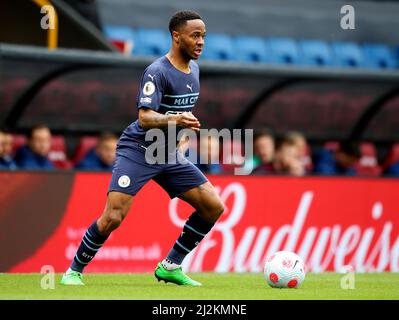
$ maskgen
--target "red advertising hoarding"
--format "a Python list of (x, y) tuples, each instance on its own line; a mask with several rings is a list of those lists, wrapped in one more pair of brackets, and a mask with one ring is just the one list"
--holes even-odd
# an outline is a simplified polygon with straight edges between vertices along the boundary
[[(185, 260), (185, 270), (192, 272), (206, 271), (229, 272), (259, 272), (263, 270), (265, 258), (276, 251), (284, 249), (297, 252), (306, 262), (308, 271), (316, 272), (329, 271), (339, 271), (346, 265), (352, 265), (357, 272), (399, 271), (399, 180), (391, 179), (315, 178), (210, 176), (210, 180), (217, 189), (227, 209), (211, 232)], [(135, 197), (131, 210), (119, 229), (114, 232), (89, 266), (85, 272), (119, 272), (123, 273), (138, 272), (153, 272), (157, 262), (166, 255), (181, 231), (183, 224), (193, 210), (180, 199), (171, 199), (156, 183), (151, 182)], [(110, 179), (110, 174), (77, 173), (73, 176), (70, 193), (59, 221), (43, 242), (31, 253), (2, 271), (13, 272), (40, 272), (43, 265), (52, 265), (58, 273), (67, 268), (87, 228), (101, 213), (104, 208), (107, 187)], [(45, 225), (49, 212), (32, 212)], [(58, 186), (53, 184), (52, 189), (56, 191)], [(62, 183), (62, 179), (58, 179), (56, 183)], [(37, 206), (32, 202), (32, 210)], [(0, 209), (0, 221), (3, 216)], [(15, 221), (16, 226), (22, 221)]]

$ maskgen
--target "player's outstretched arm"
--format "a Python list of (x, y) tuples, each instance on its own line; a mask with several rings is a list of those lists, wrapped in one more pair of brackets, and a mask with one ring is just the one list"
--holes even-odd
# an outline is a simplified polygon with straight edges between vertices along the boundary
[(164, 128), (168, 126), (168, 123), (172, 123), (174, 122), (179, 126), (192, 129), (199, 132), (200, 124), (197, 118), (190, 112), (184, 112), (180, 114), (162, 114), (148, 108), (140, 108), (139, 111), (139, 123), (141, 127), (145, 129), (160, 128)]

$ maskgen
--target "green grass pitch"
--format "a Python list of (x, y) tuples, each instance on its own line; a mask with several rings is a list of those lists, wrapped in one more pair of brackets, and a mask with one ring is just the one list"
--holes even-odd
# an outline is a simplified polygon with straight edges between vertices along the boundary
[(156, 281), (153, 274), (88, 274), (84, 276), (85, 287), (59, 286), (60, 274), (55, 275), (55, 288), (45, 290), (41, 288), (42, 274), (0, 274), (0, 299), (80, 299), (97, 299), (168, 300), (266, 300), (280, 299), (284, 300), (293, 299), (347, 299), (354, 300), (358, 299), (373, 300), (383, 299), (392, 300), (399, 300), (399, 273), (380, 273), (354, 274), (354, 289), (341, 289), (341, 279), (343, 275), (334, 273), (307, 274), (305, 281), (300, 289), (273, 289), (267, 285), (261, 273), (228, 273), (224, 274), (210, 273), (191, 274), (193, 279), (203, 282), (203, 287), (187, 287)]

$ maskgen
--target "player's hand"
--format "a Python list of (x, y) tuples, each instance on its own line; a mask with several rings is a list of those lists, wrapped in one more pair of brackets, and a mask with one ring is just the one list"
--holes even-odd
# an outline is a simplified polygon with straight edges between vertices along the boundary
[(177, 124), (185, 128), (188, 128), (198, 132), (201, 125), (200, 124), (199, 120), (190, 112), (183, 112), (183, 113), (178, 116), (180, 116), (177, 122)]

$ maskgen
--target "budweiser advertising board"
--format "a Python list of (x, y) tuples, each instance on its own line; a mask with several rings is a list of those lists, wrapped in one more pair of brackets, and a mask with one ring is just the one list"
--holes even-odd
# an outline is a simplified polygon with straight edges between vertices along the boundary
[[(297, 252), (306, 262), (309, 272), (340, 271), (345, 265), (351, 265), (358, 272), (399, 271), (399, 180), (387, 179), (314, 178), (210, 176), (210, 180), (217, 189), (226, 206), (226, 211), (211, 232), (185, 260), (185, 270), (192, 272), (208, 271), (225, 272), (261, 272), (267, 256), (279, 250), (289, 250)], [(185, 221), (194, 209), (178, 199), (169, 199), (166, 193), (155, 183), (151, 181), (135, 198), (129, 214), (119, 229), (115, 231), (93, 261), (87, 268), (86, 272), (153, 272), (157, 262), (165, 256), (181, 231)], [(74, 177), (64, 211), (58, 224), (44, 242), (28, 256), (8, 268), (8, 272), (39, 272), (43, 265), (52, 265), (58, 273), (64, 271), (73, 257), (86, 229), (101, 213), (104, 207), (107, 187), (110, 179), (110, 174), (78, 173)]]

